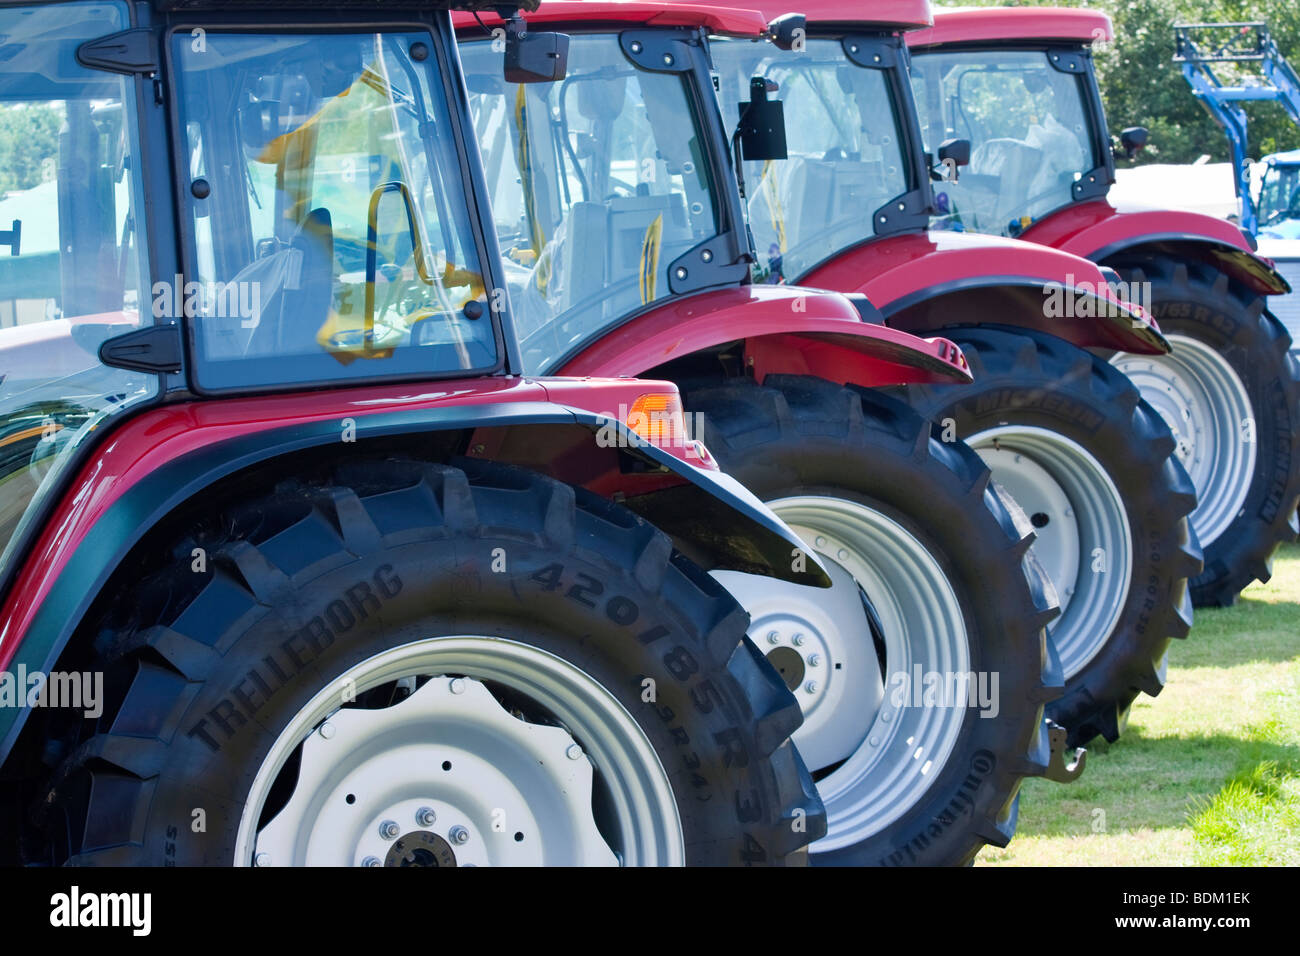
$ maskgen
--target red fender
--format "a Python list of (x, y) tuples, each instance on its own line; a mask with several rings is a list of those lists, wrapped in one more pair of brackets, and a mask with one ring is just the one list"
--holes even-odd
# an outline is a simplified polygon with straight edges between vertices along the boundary
[(569, 360), (558, 375), (633, 376), (695, 353), (744, 339), (746, 363), (760, 383), (767, 374), (806, 374), (867, 387), (915, 383), (965, 383), (973, 380), (959, 347), (944, 339), (922, 339), (900, 330), (865, 322), (850, 300), (842, 296), (787, 286), (755, 285), (699, 293), (675, 299), (640, 315), (612, 331)]
[[(971, 309), (954, 310), (953, 296), (961, 296), (978, 311), (977, 320), (1025, 327), (1056, 335), (1084, 348), (1101, 348), (1145, 354), (1166, 354), (1170, 348), (1145, 308), (1117, 299), (1096, 263), (1047, 247), (1017, 240), (958, 232), (934, 231), (875, 239), (849, 249), (822, 264), (798, 281), (810, 286), (863, 293), (882, 311), (891, 326), (920, 334), (971, 321)], [(1053, 303), (1070, 303), (1070, 308), (1052, 308)]]
[(1119, 253), (1147, 249), (1172, 255), (1198, 259), (1212, 265), (1263, 295), (1285, 294), (1291, 291), (1289, 284), (1266, 259), (1257, 255), (1240, 229), (1225, 220), (1198, 213), (1114, 205), (1105, 199), (1064, 207), (1035, 223), (1021, 235), (1024, 240), (1046, 245), (1101, 262)]
[[(44, 525), (0, 609), (0, 666), (6, 665), (51, 587), (90, 531), (127, 491), (168, 463), (224, 441), (275, 429), (324, 423), (361, 422), (371, 415), (463, 408), (482, 408), (470, 420), (487, 431), (476, 431), (467, 454), (481, 458), (504, 433), (494, 429), (493, 413), (518, 413), (536, 409), (554, 412), (574, 409), (616, 416), (646, 394), (677, 396), (675, 384), (631, 379), (563, 381), (489, 377), (431, 383), (399, 384), (330, 391), (170, 404), (144, 410), (118, 425), (106, 444), (84, 464)], [(651, 476), (658, 484), (636, 481), (621, 490), (602, 473), (610, 465), (592, 460), (589, 441), (580, 449), (566, 449), (567, 463), (586, 481), (635, 494), (682, 482), (679, 475)], [(718, 466), (701, 446), (687, 437), (683, 427), (655, 447), (712, 474)]]

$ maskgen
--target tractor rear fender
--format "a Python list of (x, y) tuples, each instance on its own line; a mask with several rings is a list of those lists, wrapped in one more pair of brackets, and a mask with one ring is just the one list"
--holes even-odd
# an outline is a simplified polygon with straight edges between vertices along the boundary
[[(50, 672), (115, 571), (153, 529), (163, 536), (185, 527), (190, 508), (212, 513), (224, 500), (334, 461), (367, 454), (402, 455), (436, 461), (457, 454), (525, 466), (617, 499), (667, 532), (679, 549), (706, 568), (739, 569), (811, 586), (830, 586), (816, 557), (804, 553), (802, 542), (741, 485), (718, 472), (706, 455), (706, 467), (697, 467), (635, 435), (620, 421), (573, 403), (630, 406), (640, 394), (677, 394), (672, 384), (633, 381), (556, 383), (563, 405), (548, 394), (549, 383), (512, 378), (440, 383), (422, 392), (409, 386), (166, 405), (146, 410), (120, 421), (66, 487), (8, 588), (0, 614), (0, 671)], [(8, 756), (30, 707), (0, 707), (0, 762)]]
[(866, 387), (919, 383), (966, 383), (972, 379), (961, 349), (945, 339), (924, 339), (884, 325), (878, 312), (864, 299), (791, 286), (752, 285), (682, 296), (638, 315), (566, 361), (560, 375), (637, 376), (725, 346), (741, 344), (747, 369), (760, 382), (769, 374), (805, 374)]
[(890, 327), (921, 335), (940, 333), (944, 328), (981, 322), (1028, 328), (1056, 335), (1082, 348), (1101, 348), (1147, 354), (1165, 354), (1170, 348), (1142, 302), (1127, 302), (1123, 287), (1115, 289), (1094, 262), (1052, 248), (1015, 240), (959, 232), (933, 231), (871, 240), (846, 250), (820, 264), (799, 280), (804, 285), (864, 293), (879, 309)]
[(1147, 255), (1201, 262), (1213, 266), (1261, 295), (1287, 294), (1292, 289), (1267, 259), (1256, 254), (1248, 237), (1234, 224), (1201, 213), (1136, 208), (1100, 200), (1063, 208), (1034, 224), (1021, 238), (1108, 264)]

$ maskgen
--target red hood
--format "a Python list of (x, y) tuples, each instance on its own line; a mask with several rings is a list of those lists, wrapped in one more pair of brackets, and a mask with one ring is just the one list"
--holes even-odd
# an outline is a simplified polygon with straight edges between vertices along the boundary
[(1105, 284), (1105, 278), (1096, 264), (1086, 259), (1035, 243), (980, 234), (936, 230), (877, 239), (846, 251), (798, 280), (804, 285), (864, 292), (877, 307), (889, 313), (889, 305), (931, 285), (991, 277), (1022, 278), (1036, 283)]
[[(1019, 240), (956, 232), (935, 231), (879, 238), (843, 251), (798, 281), (803, 285), (847, 292), (863, 292), (893, 324), (922, 335), (937, 327), (915, 316), (913, 307), (962, 290), (1004, 288), (1023, 298), (1016, 314), (1022, 319), (1029, 315), (1028, 325), (1060, 336), (1082, 347), (1102, 347), (1158, 355), (1169, 350), (1153, 318), (1142, 307), (1118, 300), (1100, 269), (1094, 262), (1056, 249)], [(1042, 308), (1052, 290), (1104, 301), (1105, 309), (1092, 309), (1097, 318), (1077, 314), (1064, 318), (1048, 316)]]

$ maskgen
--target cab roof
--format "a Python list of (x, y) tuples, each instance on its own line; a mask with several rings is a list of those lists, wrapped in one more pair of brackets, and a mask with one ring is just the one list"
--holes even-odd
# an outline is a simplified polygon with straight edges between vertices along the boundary
[[(525, 19), (531, 25), (601, 26), (607, 24), (632, 24), (654, 27), (682, 26), (702, 28), (717, 34), (736, 36), (760, 36), (766, 32), (766, 19), (757, 11), (704, 2), (654, 3), (637, 0), (545, 0), (535, 12), (526, 14)], [(459, 30), (477, 26), (477, 21), (472, 13), (457, 11), (452, 14), (453, 26)], [(481, 20), (488, 26), (500, 25), (502, 21), (495, 13), (481, 13)]]
[[(862, 26), (909, 29), (928, 26), (934, 21), (930, 0), (747, 0), (745, 6), (758, 10), (767, 22), (791, 12), (804, 14), (809, 25), (838, 25), (858, 27)], [(722, 6), (709, 0), (694, 0), (693, 5), (713, 7)], [(688, 5), (688, 0), (670, 0), (673, 6)]]
[(1108, 15), (1098, 10), (1076, 8), (1010, 7), (959, 8), (937, 8), (934, 12), (934, 27), (908, 34), (908, 45), (914, 48), (963, 43), (986, 43), (992, 41), (1057, 40), (1087, 43), (1112, 41), (1114, 37), (1111, 21)]

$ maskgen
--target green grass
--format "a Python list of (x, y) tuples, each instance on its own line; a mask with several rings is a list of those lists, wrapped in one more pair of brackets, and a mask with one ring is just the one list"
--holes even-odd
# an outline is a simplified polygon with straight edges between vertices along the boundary
[(1300, 865), (1300, 546), (1288, 546), (1278, 553), (1271, 582), (1250, 586), (1234, 608), (1198, 610), (1192, 636), (1171, 648), (1166, 688), (1158, 698), (1138, 697), (1126, 733), (1115, 744), (1093, 741), (1083, 777), (1068, 786), (1032, 779), (1023, 787), (1018, 834), (1007, 849), (985, 848), (977, 862), (987, 865)]

